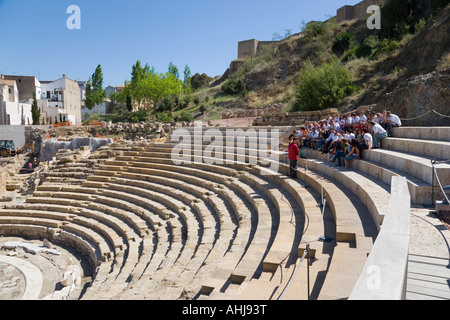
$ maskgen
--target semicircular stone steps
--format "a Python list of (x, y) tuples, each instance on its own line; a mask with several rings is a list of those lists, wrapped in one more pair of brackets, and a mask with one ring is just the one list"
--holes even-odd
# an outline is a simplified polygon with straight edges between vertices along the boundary
[[(219, 185), (218, 193), (228, 200), (234, 208), (233, 209), (237, 212), (240, 226), (236, 233), (236, 237), (233, 242), (229, 251), (225, 256), (221, 263), (225, 265), (225, 261), (238, 261), (239, 257), (241, 256), (247, 240), (245, 238), (252, 234), (249, 223), (252, 220), (249, 212), (244, 204), (245, 203), (238, 204), (242, 202), (236, 194), (224, 185)], [(142, 169), (131, 167), (127, 170), (129, 171), (141, 173), (151, 173), (155, 175), (164, 176), (166, 180), (170, 181), (169, 176), (173, 176), (173, 170), (164, 171), (160, 169), (152, 169), (148, 168)], [(177, 178), (193, 183), (195, 179), (198, 185), (205, 185), (205, 181), (194, 176), (203, 174), (199, 171), (192, 171), (193, 176), (182, 174), (177, 175)], [(224, 182), (223, 178), (216, 174), (215, 179), (217, 181), (206, 183), (206, 187), (208, 187), (212, 190), (217, 189), (217, 183)], [(229, 276), (223, 277), (219, 276), (219, 272), (216, 272), (216, 277), (209, 281), (218, 283), (222, 282), (226, 282)], [(203, 290), (207, 292), (211, 286), (212, 285), (203, 285)], [(208, 172), (203, 172), (204, 177), (208, 176)], [(136, 166), (142, 167), (142, 163)], [(165, 168), (169, 170), (174, 168)]]
[[(168, 157), (159, 158), (153, 159), (149, 159), (151, 158), (147, 157), (147, 162), (151, 162), (152, 161), (158, 163), (162, 163), (160, 162), (166, 163), (170, 163), (170, 160), (169, 162)], [(216, 166), (216, 171), (223, 171), (224, 169), (218, 166)], [(201, 165), (197, 164), (196, 163), (195, 167), (206, 166), (203, 164)], [(134, 159), (126, 158), (126, 160), (132, 160)], [(157, 155), (155, 154), (153, 153), (153, 155)], [(157, 150), (160, 151), (162, 150)], [(147, 156), (149, 156), (148, 154)], [(136, 160), (135, 158), (134, 160)]]
[[(31, 235), (38, 238), (58, 239), (74, 246), (91, 258), (93, 267), (96, 271), (91, 284), (82, 297), (86, 300), (105, 299), (224, 299), (267, 298), (267, 291), (277, 295), (286, 284), (287, 274), (293, 271), (308, 244), (313, 244), (314, 272), (312, 279), (318, 288), (324, 287), (322, 298), (341, 298), (350, 292), (347, 287), (339, 293), (332, 287), (341, 280), (350, 283), (372, 244), (373, 228), (367, 226), (361, 211), (368, 212), (348, 191), (344, 191), (330, 179), (323, 184), (329, 207), (329, 221), (333, 227), (326, 227), (319, 204), (323, 177), (311, 173), (299, 174), (300, 180), (286, 178), (287, 165), (280, 163), (280, 172), (268, 172), (271, 162), (264, 161), (252, 152), (247, 138), (243, 160), (218, 165), (209, 162), (178, 165), (173, 163), (171, 155), (174, 144), (143, 144), (127, 148), (108, 160), (104, 160), (80, 185), (44, 184), (24, 204), (6, 205), (0, 211), (1, 235)], [(328, 245), (317, 240), (324, 233), (338, 240)], [(305, 277), (294, 278), (294, 286), (305, 286)], [(236, 155), (224, 150), (224, 157), (238, 160)], [(208, 144), (201, 143), (201, 150), (208, 150)], [(346, 277), (345, 270), (352, 274)]]
[[(163, 175), (164, 175), (164, 170), (159, 170), (165, 167), (163, 166), (158, 166), (158, 164), (157, 163), (153, 165), (149, 165), (148, 161), (151, 159), (147, 159), (141, 158), (141, 160), (147, 160), (144, 162), (135, 162), (133, 166), (132, 167), (127, 169), (127, 171), (133, 171), (133, 172), (145, 170), (145, 169), (138, 169), (133, 167), (138, 167), (140, 168), (145, 167), (158, 167), (159, 172), (153, 169), (152, 173), (156, 174), (157, 173)], [(242, 271), (238, 271), (240, 272), (235, 272), (232, 276), (232, 281), (237, 282), (239, 282), (244, 278), (249, 276), (242, 276)], [(197, 169), (192, 169), (191, 172), (198, 176), (198, 175), (202, 176), (202, 175), (201, 171), (200, 173)], [(223, 177), (216, 175), (215, 177), (216, 181), (220, 182), (224, 182)], [(215, 171), (219, 171), (223, 174), (226, 169), (219, 167), (215, 167)], [(208, 285), (204, 285), (203, 288), (205, 292), (209, 292), (207, 288), (211, 288), (213, 286), (210, 284)], [(248, 259), (243, 259), (241, 264), (240, 265), (240, 270), (245, 269), (245, 267), (242, 267), (247, 260), (250, 260)], [(169, 173), (171, 168), (170, 165), (166, 165), (166, 169)], [(289, 250), (292, 250), (292, 240), (290, 240), (290, 243)], [(282, 261), (285, 257), (285, 254), (283, 254), (283, 257), (278, 259)], [(131, 160), (133, 159), (126, 158), (122, 160)], [(176, 170), (178, 169), (174, 167), (171, 171)], [(186, 169), (182, 171), (183, 173), (187, 171), (187, 167)], [(291, 214), (289, 214), (289, 218), (293, 218)], [(214, 280), (210, 280), (209, 283), (214, 282)], [(267, 190), (263, 188), (263, 191), (267, 192)], [(253, 247), (255, 246), (255, 243), (252, 243)], [(293, 251), (297, 252), (297, 248)], [(255, 263), (260, 263), (262, 262), (258, 261)], [(147, 169), (146, 170), (147, 174), (149, 169)], [(244, 193), (249, 195), (249, 192)], [(131, 155), (135, 157), (136, 154)], [(256, 185), (261, 185), (258, 183), (256, 183)], [(167, 172), (165, 176), (168, 176)], [(204, 183), (201, 180), (200, 183)], [(277, 193), (277, 190), (273, 191)], [(211, 176), (210, 172), (208, 175)], [(118, 164), (117, 162), (113, 164)], [(230, 173), (228, 173), (232, 175), (234, 174)], [(281, 205), (279, 203), (278, 206), (280, 206)], [(293, 209), (295, 210), (293, 211), (297, 210), (299, 209)], [(204, 173), (203, 173), (204, 176), (206, 174)], [(282, 207), (284, 205), (282, 204), (281, 204)], [(255, 184), (255, 182), (252, 183)], [(288, 212), (291, 213), (291, 211)], [(295, 236), (292, 237), (295, 238)], [(280, 242), (280, 240), (277, 241)], [(273, 252), (272, 255), (274, 255)], [(247, 267), (248, 269), (248, 264)]]

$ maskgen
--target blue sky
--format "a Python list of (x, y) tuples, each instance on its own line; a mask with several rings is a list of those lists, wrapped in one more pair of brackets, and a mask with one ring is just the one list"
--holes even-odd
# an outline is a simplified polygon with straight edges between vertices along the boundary
[[(286, 28), (299, 33), (302, 20), (308, 22), (313, 20), (324, 21), (341, 6), (357, 4), (359, 0), (225, 0), (169, 0), (163, 1), (135, 0), (0, 0), (0, 29), (2, 33), (0, 44), (0, 74), (34, 75), (40, 80), (57, 80), (64, 73), (73, 80), (87, 80), (98, 64), (102, 65), (105, 85), (119, 86), (129, 79), (132, 65), (139, 59), (143, 64), (147, 63), (159, 72), (165, 72), (170, 62), (174, 63), (182, 73), (185, 65), (189, 66), (193, 73), (206, 73), (211, 76), (222, 75), (229, 66), (230, 62), (237, 58), (237, 42), (250, 39), (271, 40), (274, 32), (284, 35)], [(81, 30), (69, 30), (65, 24), (70, 16), (66, 11), (71, 4), (81, 8)]]

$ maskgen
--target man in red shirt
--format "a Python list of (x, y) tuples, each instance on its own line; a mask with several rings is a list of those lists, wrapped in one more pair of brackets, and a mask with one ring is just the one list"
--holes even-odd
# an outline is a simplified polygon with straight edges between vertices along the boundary
[(297, 177), (297, 172), (298, 162), (300, 151), (298, 146), (295, 142), (294, 139), (294, 135), (289, 136), (289, 150), (288, 148), (289, 153), (288, 156), (290, 164), (290, 177), (294, 179), (298, 178)]

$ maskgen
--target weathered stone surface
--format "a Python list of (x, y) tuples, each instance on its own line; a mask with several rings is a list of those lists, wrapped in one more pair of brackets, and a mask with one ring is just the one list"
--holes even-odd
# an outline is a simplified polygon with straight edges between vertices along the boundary
[[(450, 106), (450, 67), (441, 71), (429, 73), (424, 75), (417, 76), (409, 79), (390, 93), (386, 94), (378, 103), (375, 110), (379, 112), (386, 110), (391, 111), (403, 119), (414, 119), (412, 120), (404, 120), (404, 125), (413, 126), (438, 126), (449, 125), (450, 121), (449, 104)], [(433, 112), (433, 110), (443, 115), (448, 117), (441, 116)]]

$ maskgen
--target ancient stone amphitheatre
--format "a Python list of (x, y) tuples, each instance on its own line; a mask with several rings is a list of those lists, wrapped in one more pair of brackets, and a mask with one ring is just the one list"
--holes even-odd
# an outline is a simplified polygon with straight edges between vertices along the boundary
[[(286, 134), (292, 132), (290, 127), (254, 127), (255, 132), (278, 129), (281, 146), (268, 146), (279, 159), (279, 171), (268, 172), (268, 163), (252, 154), (248, 138), (243, 145), (231, 144), (246, 150), (246, 160), (220, 164), (197, 163), (174, 165), (171, 153), (178, 141), (171, 141), (174, 125), (151, 137), (113, 142), (92, 152), (87, 146), (74, 150), (60, 150), (47, 162), (42, 162), (32, 175), (10, 175), (0, 208), (0, 299), (140, 300), (322, 300), (378, 298), (376, 290), (385, 290), (384, 297), (390, 299), (449, 299), (449, 231), (435, 213), (432, 204), (432, 165), (430, 159), (445, 160), (450, 158), (450, 128), (402, 128), (395, 131), (395, 137), (386, 139), (381, 150), (365, 151), (364, 158), (350, 169), (334, 166), (314, 150), (305, 150), (296, 181), (287, 177)], [(450, 185), (450, 167), (449, 163), (435, 165), (442, 184)], [(364, 285), (364, 276), (379, 275), (372, 286)], [(196, 129), (202, 132), (212, 129), (224, 132), (226, 128), (203, 127)], [(184, 124), (186, 132), (194, 133), (193, 124)], [(435, 199), (443, 196), (435, 184)], [(11, 161), (2, 169), (14, 167)], [(406, 209), (407, 215), (399, 216)]]

